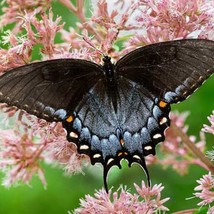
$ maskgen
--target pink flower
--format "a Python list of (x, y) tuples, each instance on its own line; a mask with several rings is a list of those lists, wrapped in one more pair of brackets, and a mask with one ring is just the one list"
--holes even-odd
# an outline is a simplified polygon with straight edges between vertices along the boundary
[(65, 173), (69, 175), (73, 173), (75, 173), (82, 172), (82, 168), (84, 163), (89, 163), (90, 161), (88, 156), (78, 154), (77, 151), (76, 147), (74, 144), (67, 141), (66, 138), (62, 139), (57, 138), (52, 140), (52, 142), (48, 144), (46, 150), (44, 151), (45, 155), (45, 159), (46, 163), (47, 163), (57, 166), (64, 169)]
[(195, 37), (201, 33), (200, 37), (209, 37), (205, 33), (209, 34), (213, 28), (213, 24), (212, 20), (214, 16), (214, 4), (212, 1), (200, 0), (160, 0), (155, 1), (153, 0), (141, 0), (139, 4), (139, 8), (140, 12), (136, 17), (136, 19), (139, 29), (146, 28), (146, 34), (141, 31), (137, 32), (126, 44), (126, 46), (132, 46), (133, 48), (140, 45), (149, 44), (158, 42), (184, 38)]
[(198, 206), (201, 206), (209, 204), (213, 202), (214, 200), (214, 179), (210, 172), (208, 174), (203, 176), (204, 177), (199, 180), (197, 180), (197, 183), (199, 183), (199, 186), (198, 186), (193, 190), (197, 191), (201, 191), (199, 192), (194, 193), (194, 195), (202, 200), (199, 204), (198, 202)]
[(0, 18), (0, 25), (1, 27), (16, 21), (16, 25), (15, 29), (18, 30), (19, 27), (20, 29), (21, 20), (17, 20), (17, 16), (18, 16), (26, 11), (29, 13), (31, 13), (36, 8), (40, 10), (44, 10), (50, 6), (51, 0), (5, 0), (6, 6), (4, 6), (2, 10), (4, 13)]
[(199, 180), (197, 180), (197, 183), (199, 183), (199, 186), (196, 187), (195, 190), (198, 190), (196, 191), (206, 189), (210, 189), (214, 187), (214, 179), (210, 172), (208, 174), (203, 176), (204, 177)]
[(151, 188), (145, 185), (144, 181), (142, 181), (142, 186), (134, 185), (136, 190), (138, 194), (132, 194), (126, 190), (121, 187), (119, 191), (112, 193), (111, 189), (108, 194), (103, 189), (96, 192), (94, 197), (86, 195), (85, 199), (81, 199), (80, 202), (81, 208), (76, 209), (75, 212), (77, 214), (102, 213), (102, 214), (115, 213), (120, 213), (127, 214), (134, 213), (138, 214), (147, 213), (147, 214), (152, 213), (163, 211), (168, 211), (168, 208), (163, 205), (170, 198), (161, 199), (161, 191), (165, 188), (160, 185), (155, 185)]
[(46, 181), (44, 177), (44, 172), (40, 165), (40, 161), (44, 159), (42, 152), (44, 148), (45, 144), (34, 143), (32, 134), (28, 133), (23, 133), (18, 130), (0, 130), (0, 136), (1, 140), (0, 149), (0, 168), (5, 172), (5, 176), (4, 180), (2, 184), (8, 187), (15, 183), (17, 183), (21, 181), (28, 184), (34, 174), (37, 174), (45, 187), (46, 185)]
[(136, 11), (138, 4), (136, 4), (134, 0), (127, 2), (126, 7), (122, 4), (118, 4), (118, 2), (113, 3), (113, 2), (109, 3), (109, 2), (105, 0), (101, 0), (95, 5), (94, 6), (94, 11), (93, 16), (92, 16), (90, 21), (93, 23), (93, 27), (95, 27), (102, 37), (99, 36), (97, 39), (100, 44), (101, 49), (104, 54), (110, 54), (112, 53), (114, 57), (116, 57), (120, 56), (117, 52), (113, 52), (114, 48), (113, 46), (115, 41), (117, 40), (121, 31), (129, 29), (133, 27), (129, 24), (129, 21), (134, 12)]
[(209, 208), (207, 214), (213, 214), (214, 212), (214, 206), (213, 206)]
[(29, 63), (31, 58), (32, 52), (33, 47), (38, 44), (42, 45), (41, 53), (43, 54), (44, 58), (50, 58), (48, 59), (54, 58), (54, 54), (58, 53), (60, 50), (57, 49), (54, 43), (54, 39), (57, 32), (64, 26), (60, 24), (61, 19), (58, 17), (54, 22), (53, 18), (53, 14), (50, 10), (48, 15), (44, 14), (41, 14), (43, 20), (39, 20), (36, 16), (41, 12), (39, 10), (35, 10), (31, 13), (26, 13), (18, 17), (23, 21), (22, 25), (27, 31), (26, 35), (22, 36), (17, 36), (12, 32), (7, 32), (7, 35), (3, 37), (4, 41), (3, 42), (12, 46), (9, 50), (0, 49), (0, 72), (2, 72), (10, 69), (16, 67)]
[(202, 130), (202, 131), (207, 132), (213, 134), (214, 134), (214, 112), (213, 110), (212, 115), (209, 116), (208, 119), (210, 121), (211, 125), (209, 127), (208, 125), (204, 125), (203, 129)]
[[(188, 166), (192, 164), (196, 164), (203, 167), (207, 170), (207, 168), (202, 161), (198, 158), (191, 152), (190, 152), (189, 148), (184, 145), (181, 138), (175, 132), (172, 127), (169, 127), (166, 132), (165, 135), (165, 140), (164, 142), (160, 144), (160, 149), (162, 153), (161, 157), (155, 158), (157, 157), (153, 157), (153, 161), (152, 161), (150, 156), (149, 163), (157, 163), (161, 164), (164, 168), (168, 167), (172, 167), (175, 171), (182, 175), (186, 174), (188, 171)], [(181, 129), (183, 133), (187, 133), (188, 128), (185, 124), (185, 121), (188, 115), (187, 111), (183, 113), (174, 112), (170, 114), (170, 116), (172, 125), (173, 125)], [(203, 152), (205, 151), (205, 143), (206, 145), (205, 139), (203, 134), (201, 133), (200, 137), (201, 137), (200, 141), (196, 143), (195, 144), (196, 138), (195, 136), (190, 136), (189, 138), (200, 151)], [(148, 160), (147, 157), (146, 160)]]
[[(29, 122), (26, 126), (30, 125), (33, 136), (37, 137), (38, 141), (42, 144), (46, 144), (43, 150), (44, 160), (47, 164), (52, 164), (61, 168), (68, 174), (76, 173), (81, 171), (83, 164), (89, 162), (89, 157), (85, 155), (81, 155), (77, 153), (76, 146), (72, 143), (68, 142), (66, 138), (66, 133), (63, 128), (61, 123), (49, 123), (42, 119), (38, 119), (38, 118), (28, 114), (23, 114), (27, 118)], [(22, 121), (26, 121), (26, 120), (22, 118)]]
[(67, 175), (78, 172), (81, 172), (82, 166), (86, 161), (86, 164), (89, 160), (88, 156), (78, 154), (75, 145), (66, 140), (66, 134), (60, 123), (49, 123), (44, 120), (36, 118), (36, 117), (23, 112), (22, 111), (17, 113), (10, 109), (9, 113), (13, 112), (11, 116), (19, 116), (14, 130), (10, 129), (0, 130), (0, 136), (1, 140), (0, 149), (0, 168), (5, 173), (5, 177), (3, 183), (6, 187), (21, 181), (28, 184), (35, 173), (38, 175), (44, 186), (46, 186), (46, 182), (43, 170), (40, 165), (41, 161), (63, 168)]
[[(147, 204), (147, 206), (150, 210), (163, 211), (168, 211), (168, 208), (162, 205), (170, 199), (170, 198), (161, 199), (161, 192), (164, 188), (161, 184), (157, 185), (156, 183), (153, 187), (148, 187), (143, 180), (142, 183), (141, 187), (135, 184), (134, 185), (140, 197), (141, 196), (143, 199), (143, 203)], [(139, 205), (138, 210), (141, 210), (140, 206)], [(138, 213), (143, 213), (142, 211)]]

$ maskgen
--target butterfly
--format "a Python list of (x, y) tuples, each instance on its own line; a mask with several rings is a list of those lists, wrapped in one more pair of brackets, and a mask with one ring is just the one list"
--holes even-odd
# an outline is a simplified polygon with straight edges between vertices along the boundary
[(10, 106), (15, 106), (27, 112), (50, 122), (61, 122), (67, 133), (67, 140), (76, 144), (78, 152), (89, 156), (92, 164), (99, 162), (103, 165), (104, 188), (108, 191), (107, 182), (107, 173), (114, 164), (121, 168), (120, 159), (126, 159), (130, 167), (133, 163), (138, 163), (146, 173), (148, 181), (150, 180), (144, 157), (151, 154), (155, 156), (155, 146), (165, 139), (164, 132), (170, 125), (169, 113), (171, 104), (183, 101), (197, 89), (214, 71), (214, 41), (195, 39), (187, 39), (159, 43), (141, 47), (122, 57), (116, 64), (112, 64), (110, 56), (103, 56), (103, 65), (99, 65), (92, 62), (80, 59), (57, 59), (33, 63), (12, 69), (0, 77), (0, 103), (6, 103)]

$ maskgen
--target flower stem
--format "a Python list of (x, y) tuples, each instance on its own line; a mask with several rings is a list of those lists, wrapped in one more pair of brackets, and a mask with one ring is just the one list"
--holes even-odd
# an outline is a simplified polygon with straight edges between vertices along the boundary
[(199, 209), (189, 209), (187, 210), (180, 211), (176, 212), (173, 212), (173, 214), (192, 214), (192, 213), (197, 211)]
[(192, 153), (196, 155), (195, 156), (199, 158), (207, 167), (209, 171), (213, 174), (214, 174), (214, 165), (200, 150), (195, 146), (194, 142), (191, 141), (188, 136), (184, 133), (180, 127), (178, 127), (173, 123), (171, 123), (171, 127), (173, 131), (174, 131), (177, 136), (181, 137), (183, 143), (188, 147), (191, 152), (194, 152)]

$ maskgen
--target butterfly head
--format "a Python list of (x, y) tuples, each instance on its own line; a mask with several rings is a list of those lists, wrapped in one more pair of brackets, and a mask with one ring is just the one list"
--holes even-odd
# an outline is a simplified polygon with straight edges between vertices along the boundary
[(104, 65), (106, 63), (111, 63), (111, 57), (105, 55), (103, 58)]
[(104, 72), (109, 83), (110, 81), (111, 83), (114, 82), (114, 66), (112, 62), (111, 63), (111, 58), (108, 56), (104, 56), (103, 59), (104, 64), (103, 65)]

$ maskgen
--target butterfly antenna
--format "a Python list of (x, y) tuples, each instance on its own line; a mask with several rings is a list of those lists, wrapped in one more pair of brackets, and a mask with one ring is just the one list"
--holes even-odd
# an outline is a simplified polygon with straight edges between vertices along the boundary
[(104, 55), (103, 52), (94, 46), (89, 38), (83, 37), (83, 40), (90, 46), (95, 50), (97, 51), (102, 55)]

